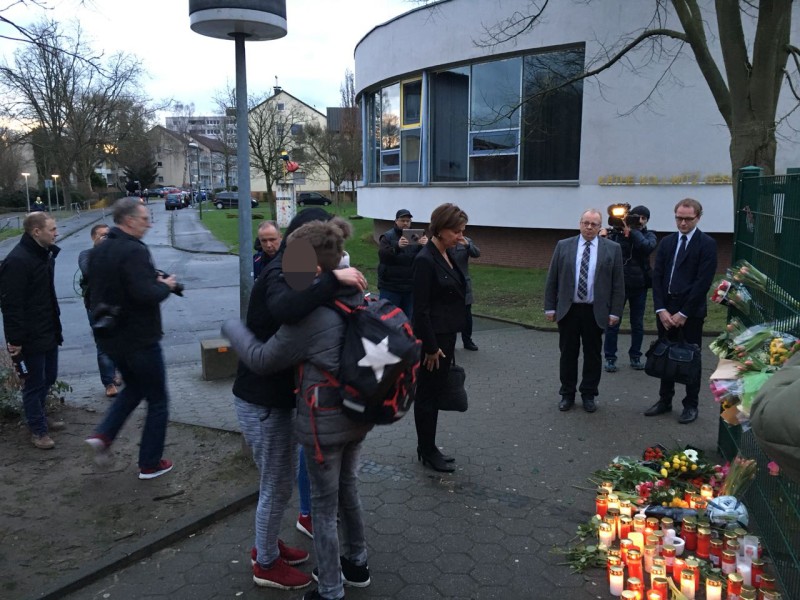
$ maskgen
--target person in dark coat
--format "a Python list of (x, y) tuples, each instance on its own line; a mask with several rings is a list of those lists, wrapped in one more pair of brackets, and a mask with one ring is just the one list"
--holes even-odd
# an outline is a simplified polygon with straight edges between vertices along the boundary
[(455, 261), (454, 248), (462, 239), (469, 216), (457, 206), (449, 203), (438, 206), (432, 213), (429, 230), (431, 238), (418, 254), (414, 262), (414, 296), (413, 329), (415, 334), (422, 342), (423, 359), (419, 371), (414, 411), (418, 443), (417, 454), (419, 461), (437, 471), (444, 472), (454, 472), (454, 458), (443, 454), (436, 444), (438, 417), (437, 398), (447, 382), (449, 370), (454, 358), (457, 333), (463, 330), (466, 319), (466, 278)]
[[(357, 471), (362, 443), (372, 424), (356, 422), (344, 413), (341, 394), (335, 386), (326, 385), (326, 372), (338, 377), (346, 324), (340, 313), (333, 306), (319, 306), (296, 324), (284, 325), (264, 344), (238, 320), (227, 321), (222, 331), (247, 367), (258, 373), (273, 373), (302, 364), (302, 376), (298, 384), (296, 434), (303, 447), (312, 484), (312, 510), (314, 526), (314, 543), (317, 565), (318, 590), (306, 594), (305, 598), (332, 600), (344, 597), (343, 584), (364, 588), (370, 583), (363, 514), (357, 486)], [(315, 250), (318, 274), (333, 272), (342, 258), (345, 233), (340, 221), (320, 222), (307, 223), (288, 237), (289, 243), (308, 243)], [(357, 288), (342, 288), (336, 298), (354, 308), (363, 302), (363, 293)], [(337, 513), (341, 519), (343, 543), (340, 549), (337, 527)]]
[(40, 449), (51, 449), (56, 446), (48, 432), (64, 428), (63, 422), (47, 418), (46, 399), (51, 386), (56, 382), (58, 367), (58, 347), (63, 341), (60, 311), (54, 285), (55, 258), (61, 250), (54, 244), (58, 233), (56, 221), (46, 212), (36, 212), (28, 215), (23, 222), (23, 233), (19, 243), (11, 250), (0, 268), (0, 298), (7, 349), (11, 355), (25, 361), (28, 371), (22, 385), (23, 405), (27, 424), (31, 432), (33, 445)]
[[(637, 219), (631, 227), (627, 221), (623, 221), (623, 226), (606, 232), (606, 238), (619, 244), (622, 252), (625, 287), (625, 301), (629, 306), (629, 315), (631, 330), (631, 345), (628, 352), (631, 367), (636, 370), (644, 370), (644, 365), (641, 360), (644, 331), (644, 317), (647, 298), (647, 291), (651, 284), (650, 256), (657, 246), (656, 233), (646, 228), (651, 214), (646, 206), (637, 206), (629, 211), (628, 216)], [(606, 329), (604, 341), (605, 372), (617, 372), (617, 341), (621, 322), (617, 322)]]
[(96, 452), (96, 462), (107, 462), (110, 447), (129, 416), (145, 397), (148, 405), (139, 451), (139, 479), (148, 480), (161, 476), (173, 469), (173, 463), (162, 457), (168, 420), (168, 396), (164, 361), (160, 341), (163, 336), (160, 305), (178, 286), (176, 278), (156, 271), (150, 253), (142, 239), (150, 227), (150, 213), (138, 197), (124, 197), (113, 205), (114, 227), (110, 230), (106, 241), (96, 247), (90, 256), (89, 273), (90, 308), (95, 322), (95, 338), (101, 349), (112, 358), (123, 377), (125, 385), (94, 432), (86, 441)]
[(410, 320), (413, 315), (413, 261), (429, 239), (424, 235), (419, 239), (419, 243), (410, 243), (409, 239), (403, 237), (403, 230), (411, 227), (412, 215), (407, 209), (401, 209), (396, 212), (395, 226), (380, 236), (379, 245), (378, 288), (380, 292), (380, 298), (387, 300), (404, 311)]
[[(675, 218), (678, 231), (663, 238), (657, 248), (653, 272), (653, 298), (659, 336), (675, 340), (682, 336), (686, 342), (701, 345), (703, 324), (707, 313), (707, 297), (717, 266), (717, 246), (715, 240), (698, 229), (697, 225), (702, 215), (702, 205), (696, 200), (688, 198), (678, 202), (675, 207)], [(683, 401), (683, 410), (677, 421), (683, 425), (697, 420), (699, 392), (701, 387), (701, 375), (699, 370), (696, 379), (686, 385), (686, 395)], [(671, 411), (675, 382), (662, 378), (659, 391), (659, 400), (645, 412), (645, 416), (655, 416)]]
[(472, 281), (469, 272), (469, 258), (480, 258), (480, 250), (469, 237), (464, 236), (462, 240), (454, 247), (454, 254), (455, 262), (464, 275), (466, 280), (466, 294), (465, 298), (466, 308), (466, 317), (464, 329), (461, 333), (462, 341), (463, 345), (466, 350), (475, 351), (479, 349), (472, 339), (473, 321), (471, 308), (474, 298), (473, 299)]
[(264, 221), (258, 226), (257, 239), (254, 246), (256, 251), (253, 257), (253, 276), (256, 280), (263, 269), (276, 255), (281, 245), (282, 237), (278, 224), (274, 221)]

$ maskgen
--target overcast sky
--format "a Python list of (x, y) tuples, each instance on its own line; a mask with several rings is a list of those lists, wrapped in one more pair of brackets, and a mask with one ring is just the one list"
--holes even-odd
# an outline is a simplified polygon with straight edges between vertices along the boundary
[[(216, 91), (235, 84), (235, 66), (234, 43), (202, 36), (190, 30), (188, 0), (87, 0), (81, 9), (79, 0), (47, 0), (50, 11), (16, 6), (3, 12), (3, 16), (19, 24), (28, 25), (44, 16), (69, 25), (77, 18), (87, 40), (95, 50), (104, 50), (107, 54), (124, 51), (137, 55), (142, 61), (148, 75), (144, 82), (144, 94), (156, 100), (171, 98), (196, 105), (195, 114), (208, 114), (214, 108), (211, 98)], [(353, 54), (356, 43), (373, 27), (417, 6), (405, 0), (287, 0), (288, 35), (278, 41), (246, 43), (248, 93), (271, 90), (277, 75), (279, 84), (283, 89), (324, 113), (326, 107), (340, 105), (339, 89), (347, 68), (353, 70)], [(0, 38), (0, 57), (9, 63), (16, 44)], [(0, 23), (0, 35), (14, 35), (9, 26)]]

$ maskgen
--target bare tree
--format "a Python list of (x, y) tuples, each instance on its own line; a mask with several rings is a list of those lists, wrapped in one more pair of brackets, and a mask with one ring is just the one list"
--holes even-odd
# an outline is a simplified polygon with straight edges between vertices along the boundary
[[(745, 165), (758, 165), (768, 174), (775, 173), (776, 127), (787, 115), (777, 116), (778, 101), (785, 84), (796, 100), (789, 113), (800, 107), (800, 49), (790, 41), (793, 1), (789, 0), (720, 0), (702, 5), (696, 0), (653, 0), (653, 12), (650, 20), (607, 46), (602, 44), (596, 56), (587, 58), (586, 67), (580, 75), (559, 85), (568, 86), (578, 80), (596, 76), (616, 64), (635, 60), (639, 51), (639, 63), (664, 59), (669, 66), (683, 52), (690, 51), (732, 136), (729, 151), (733, 173)], [(485, 29), (483, 38), (475, 44), (496, 49), (506, 44), (513, 44), (518, 37), (527, 34), (542, 23), (550, 0), (530, 1), (526, 10), (516, 12)], [(721, 50), (721, 61), (716, 58), (709, 40), (715, 38)], [(748, 35), (745, 23), (752, 26), (755, 35)], [(663, 42), (670, 39), (677, 42), (670, 47)], [(670, 27), (676, 18), (679, 28)], [(584, 4), (592, 0), (573, 0)], [(790, 58), (793, 69), (786, 68)]]
[(37, 165), (47, 170), (39, 172), (45, 177), (54, 172), (60, 174), (67, 200), (69, 196), (69, 181), (73, 176), (80, 192), (91, 193), (91, 174), (103, 158), (107, 145), (117, 143), (120, 135), (118, 113), (132, 104), (141, 72), (141, 64), (128, 55), (118, 53), (106, 60), (103, 72), (93, 68), (92, 63), (101, 61), (82, 40), (79, 27), (73, 34), (64, 33), (59, 24), (52, 21), (42, 21), (31, 29), (46, 45), (30, 45), (15, 52), (12, 64), (0, 63), (0, 84), (5, 94), (4, 116), (25, 126), (35, 128), (39, 134), (30, 138), (35, 153)]
[(7, 193), (20, 188), (20, 185), (23, 163), (18, 135), (6, 128), (0, 126), (0, 192)]
[(303, 141), (305, 145), (305, 155), (303, 166), (310, 171), (323, 171), (334, 186), (334, 202), (339, 206), (339, 188), (347, 174), (342, 163), (342, 154), (339, 148), (341, 137), (338, 133), (317, 124), (306, 125), (303, 135)]
[(337, 152), (343, 173), (343, 179), (350, 181), (354, 201), (356, 192), (356, 181), (361, 178), (362, 170), (362, 134), (361, 123), (356, 96), (354, 73), (348, 69), (345, 72), (345, 78), (340, 88), (342, 112), (338, 132)]
[(215, 160), (223, 170), (226, 189), (230, 190), (230, 174), (236, 171), (238, 162), (236, 158), (237, 146), (237, 140), (235, 132), (235, 101), (236, 93), (234, 87), (228, 85), (224, 88), (216, 91), (212, 98), (221, 120), (221, 140), (224, 146), (222, 153), (217, 153)]
[[(195, 111), (195, 107), (194, 103), (189, 103), (185, 104), (179, 101), (173, 104), (173, 126), (170, 130), (174, 131), (184, 138), (189, 139)], [(186, 186), (190, 178), (188, 171), (188, 167), (190, 163), (190, 155), (189, 157), (190, 148), (187, 143), (180, 151), (183, 153), (183, 159), (184, 169), (182, 177), (182, 185)]]
[(284, 169), (285, 161), (280, 157), (283, 151), (288, 152), (294, 160), (303, 163), (305, 158), (302, 137), (298, 133), (306, 126), (303, 112), (289, 103), (280, 103), (275, 100), (275, 96), (262, 96), (251, 99), (249, 110), (249, 125), (248, 129), (251, 167), (264, 176), (272, 220), (277, 219), (276, 199), (272, 188), (285, 177)]

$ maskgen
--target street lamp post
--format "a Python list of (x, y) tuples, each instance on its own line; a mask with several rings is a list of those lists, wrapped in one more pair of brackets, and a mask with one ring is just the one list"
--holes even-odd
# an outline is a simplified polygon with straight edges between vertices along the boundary
[(27, 208), (27, 212), (30, 213), (30, 201), (29, 188), (28, 179), (30, 175), (30, 173), (24, 172), (20, 174), (25, 178), (26, 190)]
[(51, 175), (54, 181), (54, 186), (55, 200), (56, 208), (58, 211), (59, 205), (58, 196), (57, 185), (57, 181), (59, 177), (59, 175), (55, 174)]
[(190, 142), (188, 146), (196, 150), (197, 170), (197, 188), (196, 197), (198, 202), (199, 208), (199, 218), (202, 222), (202, 197), (200, 191), (201, 187), (200, 166), (200, 145), (194, 142)]

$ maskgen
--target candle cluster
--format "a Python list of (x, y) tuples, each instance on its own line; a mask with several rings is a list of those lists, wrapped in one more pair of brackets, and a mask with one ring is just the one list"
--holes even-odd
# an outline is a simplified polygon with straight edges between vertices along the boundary
[[(768, 600), (780, 599), (774, 578), (765, 573), (758, 537), (748, 534), (744, 528), (716, 531), (700, 509), (696, 515), (685, 514), (677, 524), (671, 517), (659, 518), (632, 511), (630, 504), (620, 499), (609, 482), (604, 482), (598, 490), (596, 501), (597, 514), (595, 518), (600, 545), (606, 548), (608, 581), (611, 595), (634, 600), (670, 600), (670, 588), (680, 591), (688, 600)], [(699, 498), (711, 499), (711, 489), (701, 488)]]

